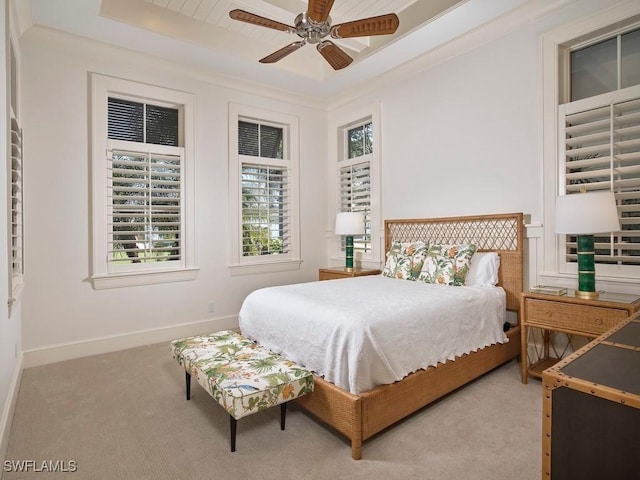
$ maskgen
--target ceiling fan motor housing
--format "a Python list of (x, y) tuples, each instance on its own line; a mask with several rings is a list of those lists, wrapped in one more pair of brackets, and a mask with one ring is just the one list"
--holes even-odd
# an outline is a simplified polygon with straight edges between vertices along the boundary
[(326, 21), (322, 23), (318, 23), (309, 18), (307, 13), (305, 12), (298, 15), (295, 20), (295, 33), (309, 43), (314, 44), (318, 43), (331, 32), (331, 20), (328, 16)]

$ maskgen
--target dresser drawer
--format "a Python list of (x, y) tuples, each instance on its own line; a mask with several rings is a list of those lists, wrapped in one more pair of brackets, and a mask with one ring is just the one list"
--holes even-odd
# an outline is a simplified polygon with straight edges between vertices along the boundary
[(529, 325), (578, 332), (588, 335), (598, 336), (604, 333), (629, 316), (628, 310), (545, 301), (534, 299), (526, 299), (526, 320)]

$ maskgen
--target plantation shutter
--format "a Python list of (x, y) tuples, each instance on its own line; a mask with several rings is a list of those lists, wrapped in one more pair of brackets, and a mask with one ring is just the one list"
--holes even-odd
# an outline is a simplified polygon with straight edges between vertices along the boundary
[(146, 145), (150, 150), (145, 152), (137, 150), (139, 146), (133, 142), (111, 141), (107, 160), (109, 169), (108, 182), (108, 260), (110, 265), (168, 262), (181, 261), (183, 252), (182, 218), (183, 214), (182, 169), (184, 160), (182, 148), (153, 145)]
[(175, 108), (164, 107), (156, 105), (136, 102), (117, 98), (110, 98), (108, 100), (108, 138), (143, 143), (177, 146), (179, 145), (179, 110)]
[(243, 220), (242, 225), (242, 256), (268, 255), (289, 253), (290, 245), (290, 222), (288, 170), (281, 165), (257, 164), (243, 161), (241, 169), (242, 211)]
[(241, 181), (241, 233), (242, 257), (288, 254), (291, 250), (291, 190), (289, 185), (290, 173), (290, 161), (285, 157), (284, 144), (284, 130), (283, 126), (239, 120), (238, 125), (238, 152), (240, 159)]
[(12, 114), (11, 119), (11, 222), (10, 226), (11, 230), (10, 246), (12, 278), (20, 277), (23, 272), (23, 191), (22, 138), (22, 131), (16, 119)]
[[(587, 191), (612, 190), (615, 194), (622, 231), (595, 237), (595, 263), (625, 265), (640, 265), (640, 95), (577, 112), (571, 103), (560, 107), (561, 128), (564, 130), (561, 135), (564, 140), (564, 186), (567, 194), (575, 194), (585, 187)], [(567, 236), (565, 257), (567, 262), (576, 262), (576, 236)]]
[[(371, 165), (369, 161), (339, 167), (339, 207), (341, 212), (362, 212), (365, 219), (365, 234), (360, 236), (354, 236), (354, 248), (366, 252), (371, 251)], [(344, 245), (344, 237), (342, 241)]]

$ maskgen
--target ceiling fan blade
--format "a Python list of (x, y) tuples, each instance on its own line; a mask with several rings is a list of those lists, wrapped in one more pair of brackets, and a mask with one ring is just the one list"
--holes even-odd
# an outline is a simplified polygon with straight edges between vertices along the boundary
[(324, 23), (327, 19), (334, 2), (334, 0), (309, 0), (308, 3), (307, 14), (309, 19), (316, 23)]
[(238, 9), (234, 9), (229, 12), (229, 15), (232, 19), (259, 26), (278, 30), (286, 32), (295, 32), (295, 28), (291, 26), (248, 12)]
[(374, 17), (371, 17), (353, 21), (335, 25), (331, 29), (331, 38), (347, 38), (364, 36), (385, 35), (395, 33), (399, 25), (399, 20), (396, 14), (393, 13)]
[(259, 60), (260, 63), (274, 63), (278, 61), (297, 50), (305, 45), (306, 41), (298, 41), (290, 44), (286, 46)]
[(346, 67), (351, 64), (353, 60), (347, 53), (330, 41), (326, 40), (318, 44), (316, 48), (325, 59), (332, 67), (335, 70), (339, 70)]

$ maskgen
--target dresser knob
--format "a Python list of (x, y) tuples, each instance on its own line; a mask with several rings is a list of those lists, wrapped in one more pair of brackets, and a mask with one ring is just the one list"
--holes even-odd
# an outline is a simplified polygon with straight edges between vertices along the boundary
[(604, 324), (603, 323), (603, 320), (601, 318), (597, 317), (594, 320), (595, 324), (600, 325)]
[(553, 312), (548, 310), (544, 312), (544, 315), (549, 318), (553, 316)]

